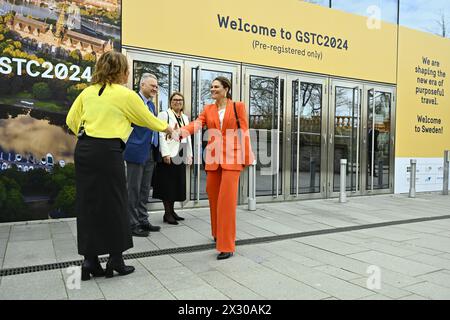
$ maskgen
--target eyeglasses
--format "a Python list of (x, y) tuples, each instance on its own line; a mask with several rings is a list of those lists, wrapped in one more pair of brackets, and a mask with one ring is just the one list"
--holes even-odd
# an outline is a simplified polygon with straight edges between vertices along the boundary
[(183, 102), (183, 99), (172, 99), (172, 102), (176, 102), (179, 103)]

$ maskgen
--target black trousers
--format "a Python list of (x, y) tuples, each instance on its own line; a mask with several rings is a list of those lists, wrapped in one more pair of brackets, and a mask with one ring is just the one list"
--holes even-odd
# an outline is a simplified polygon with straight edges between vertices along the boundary
[(76, 208), (77, 219), (78, 253), (82, 255), (96, 255), (120, 253), (133, 247), (133, 243), (127, 211), (127, 193), (123, 152), (125, 145), (120, 139), (103, 139), (84, 136), (78, 140), (75, 151)]

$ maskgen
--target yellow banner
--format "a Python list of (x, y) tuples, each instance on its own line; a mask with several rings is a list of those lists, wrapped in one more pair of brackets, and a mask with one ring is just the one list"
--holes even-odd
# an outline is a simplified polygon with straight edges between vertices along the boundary
[(399, 67), (397, 91), (398, 99), (396, 133), (397, 137), (396, 150), (396, 157), (422, 157), (427, 158), (442, 157), (444, 150), (450, 150), (450, 40), (433, 35), (401, 27), (399, 37)]
[(296, 0), (284, 0), (280, 2), (269, 0), (198, 0), (194, 1), (178, 0), (150, 1), (146, 0), (123, 0), (123, 36), (122, 40), (124, 45), (190, 55), (284, 68), (380, 82), (395, 83), (396, 75), (397, 26), (387, 23), (374, 23), (368, 18), (347, 13)]

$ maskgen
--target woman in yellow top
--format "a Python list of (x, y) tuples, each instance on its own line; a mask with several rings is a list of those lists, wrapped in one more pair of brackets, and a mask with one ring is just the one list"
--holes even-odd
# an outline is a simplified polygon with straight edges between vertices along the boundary
[[(169, 134), (173, 133), (172, 128), (166, 123), (153, 116), (136, 93), (122, 85), (127, 82), (129, 72), (127, 58), (119, 52), (110, 51), (102, 55), (97, 62), (91, 85), (81, 92), (74, 102), (67, 116), (66, 122), (71, 131), (78, 135), (78, 140), (74, 155), (75, 165), (77, 229), (79, 254), (84, 256), (82, 268), (82, 280), (90, 280), (90, 275), (112, 277), (114, 270), (123, 275), (133, 272), (135, 267), (125, 265), (121, 252), (133, 247), (133, 243), (127, 213), (127, 194), (123, 152), (126, 141), (132, 130), (131, 123)], [(110, 254), (105, 271), (100, 264), (97, 255)]]

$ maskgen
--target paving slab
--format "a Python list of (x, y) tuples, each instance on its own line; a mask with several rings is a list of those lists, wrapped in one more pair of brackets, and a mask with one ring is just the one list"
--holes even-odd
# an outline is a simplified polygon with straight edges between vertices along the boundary
[(379, 267), (382, 269), (386, 269), (394, 271), (405, 274), (411, 276), (416, 276), (436, 271), (440, 269), (440, 268), (433, 267), (428, 265), (410, 260), (406, 258), (397, 257), (392, 255), (382, 253), (375, 251), (368, 251), (366, 252), (358, 253), (347, 256), (349, 257), (358, 260), (366, 262)]
[(175, 290), (170, 292), (178, 299), (181, 300), (188, 300), (192, 299), (197, 300), (229, 300), (229, 298), (221, 292), (213, 287), (209, 285), (202, 285), (204, 286), (199, 286), (187, 289)]
[(412, 255), (407, 257), (410, 261), (411, 260), (422, 263), (441, 269), (445, 269), (450, 270), (450, 260), (440, 256), (434, 256), (421, 253), (419, 254)]
[(191, 228), (187, 226), (180, 226), (176, 228), (162, 229), (161, 232), (163, 234), (178, 246), (189, 246), (203, 244), (210, 239), (202, 235)]
[(56, 262), (56, 257), (53, 246), (52, 240), (37, 240), (35, 241), (19, 241), (9, 242), (6, 251), (3, 264), (3, 268), (10, 268), (45, 264), (54, 263)]
[(450, 300), (450, 288), (438, 285), (428, 282), (424, 282), (403, 288), (409, 291), (420, 296), (430, 299), (437, 300)]
[(321, 299), (329, 297), (330, 295), (305, 284), (299, 281), (294, 281), (291, 277), (281, 274), (280, 273), (266, 268), (265, 270), (248, 271), (231, 274), (226, 274), (230, 278), (256, 293), (268, 299), (296, 300), (299, 299)]
[(416, 277), (424, 281), (431, 283), (448, 288), (450, 288), (450, 273), (445, 271), (439, 271), (435, 272), (423, 275)]
[(69, 300), (96, 300), (105, 298), (98, 285), (98, 284), (93, 277), (88, 281), (79, 281), (77, 284), (75, 281), (80, 279), (81, 273), (81, 266), (72, 266), (68, 268), (61, 269), (61, 271)]
[(52, 270), (18, 275), (14, 275), (3, 277), (0, 287), (0, 300), (66, 300), (68, 297), (65, 287), (65, 283), (60, 270)]
[(58, 222), (54, 223), (50, 223), (49, 225), (51, 234), (54, 235), (64, 233), (71, 233), (71, 229), (68, 223), (66, 222)]
[(145, 268), (151, 272), (154, 270), (159, 269), (167, 270), (176, 267), (181, 267), (182, 265), (175, 258), (170, 255), (160, 255), (162, 256), (158, 256), (142, 258), (138, 259), (138, 260)]
[(153, 276), (168, 290), (171, 292), (184, 290), (191, 289), (197, 287), (203, 287), (208, 284), (185, 266), (180, 267), (176, 267), (165, 270), (163, 269), (156, 269), (152, 271)]
[(226, 296), (233, 300), (260, 300), (264, 298), (251, 290), (242, 285), (218, 271), (206, 271), (208, 272), (199, 273), (198, 276), (202, 278), (207, 283), (221, 292)]
[(73, 239), (59, 239), (53, 240), (53, 247), (55, 252), (56, 260), (59, 262), (63, 262), (83, 259), (83, 256), (79, 255), (78, 252), (77, 246), (77, 242), (72, 238)]
[(380, 295), (382, 295), (389, 298), (390, 299), (399, 299), (408, 296), (412, 294), (413, 293), (404, 289), (400, 289), (383, 282), (383, 277), (381, 277), (380, 286), (380, 288), (368, 288), (367, 283), (368, 278), (366, 277), (362, 277), (364, 278), (353, 279), (348, 281), (350, 282), (368, 290), (372, 291)]

